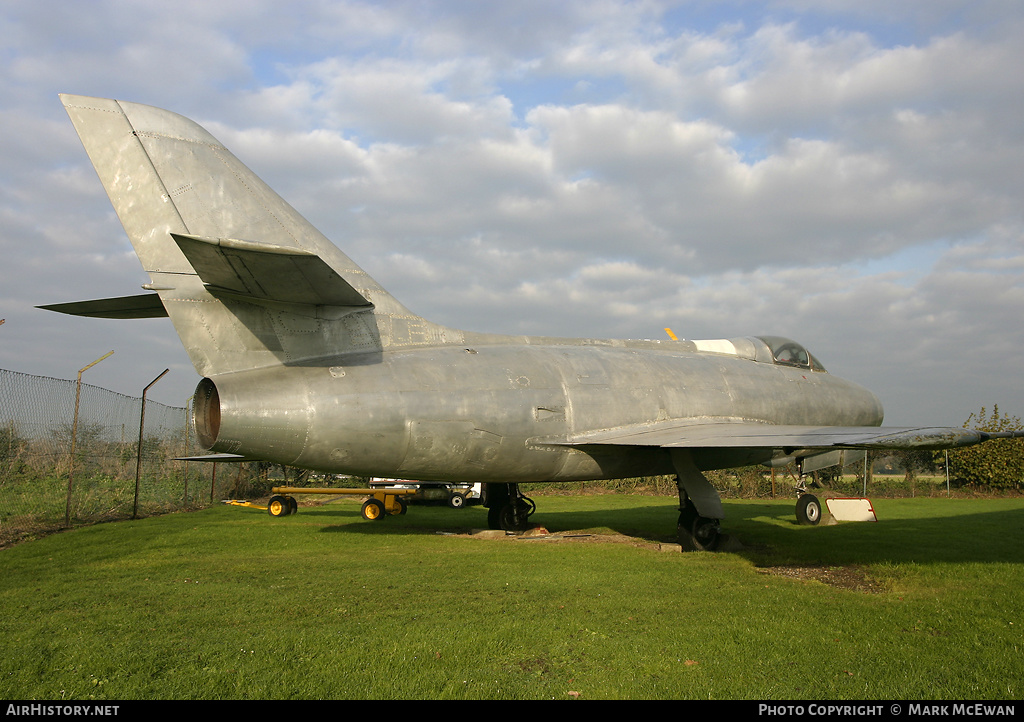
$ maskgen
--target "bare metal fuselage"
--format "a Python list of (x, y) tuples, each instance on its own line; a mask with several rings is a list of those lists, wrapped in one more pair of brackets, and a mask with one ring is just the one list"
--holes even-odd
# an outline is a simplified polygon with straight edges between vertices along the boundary
[[(655, 447), (564, 446), (565, 440), (578, 432), (682, 420), (842, 426), (877, 426), (882, 420), (881, 404), (871, 392), (830, 374), (721, 354), (690, 351), (673, 342), (559, 340), (466, 336), (465, 344), (341, 356), (325, 361), (291, 364), (220, 375), (203, 381), (197, 393), (196, 421), (201, 440), (214, 451), (340, 473), (429, 480), (514, 482), (580, 480), (674, 473), (669, 450)], [(704, 470), (770, 462), (780, 451), (745, 449), (695, 449), (694, 462)]]

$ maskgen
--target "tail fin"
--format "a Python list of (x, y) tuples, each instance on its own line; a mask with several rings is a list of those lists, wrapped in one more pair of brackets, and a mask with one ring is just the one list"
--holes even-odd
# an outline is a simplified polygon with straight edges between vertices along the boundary
[(409, 312), (199, 125), (177, 114), (148, 106), (112, 100), (62, 94), (61, 99), (150, 280), (146, 288), (157, 293), (199, 374), (205, 376), (278, 364), (309, 362), (351, 352), (373, 352), (396, 346), (458, 342), (459, 332), (436, 325)]

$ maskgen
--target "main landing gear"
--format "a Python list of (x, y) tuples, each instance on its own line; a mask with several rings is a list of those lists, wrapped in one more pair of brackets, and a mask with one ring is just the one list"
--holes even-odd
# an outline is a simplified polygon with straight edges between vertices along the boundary
[(713, 551), (717, 549), (721, 540), (720, 520), (701, 516), (698, 512), (693, 502), (688, 497), (680, 484), (680, 513), (677, 524), (677, 536), (678, 542), (684, 551)]
[(488, 510), (488, 525), (490, 529), (510, 531), (525, 531), (529, 526), (528, 518), (536, 511), (536, 505), (532, 500), (521, 493), (517, 484), (511, 484), (489, 483), (484, 485), (484, 503)]
[(692, 502), (688, 499), (681, 505), (679, 518), (677, 524), (677, 536), (680, 546), (686, 551), (713, 551), (718, 548), (721, 537), (721, 533), (719, 520), (700, 516)]
[(720, 521), (724, 516), (720, 497), (694, 462), (689, 449), (675, 448), (670, 451), (673, 463), (677, 472), (676, 482), (679, 498), (679, 516), (677, 524), (677, 536), (678, 542), (684, 551), (713, 551), (718, 549), (722, 540)]

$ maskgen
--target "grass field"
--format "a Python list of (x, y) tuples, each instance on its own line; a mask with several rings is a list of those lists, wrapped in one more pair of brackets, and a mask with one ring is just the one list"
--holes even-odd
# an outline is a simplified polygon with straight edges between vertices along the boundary
[(483, 539), (451, 534), (486, 525), (486, 510), (413, 507), (407, 515), (369, 523), (360, 517), (358, 500), (344, 499), (277, 520), (253, 509), (227, 507), (81, 528), (0, 551), (1, 694), (5, 699), (420, 698), (523, 699), (1018, 699), (1024, 677), (1024, 500), (876, 500), (879, 522), (799, 528), (790, 502), (726, 501), (726, 529), (745, 546), (740, 552), (683, 554), (658, 551), (655, 542), (671, 540), (676, 514), (673, 497), (607, 496), (538, 496), (537, 520), (553, 533), (625, 534), (639, 541)]

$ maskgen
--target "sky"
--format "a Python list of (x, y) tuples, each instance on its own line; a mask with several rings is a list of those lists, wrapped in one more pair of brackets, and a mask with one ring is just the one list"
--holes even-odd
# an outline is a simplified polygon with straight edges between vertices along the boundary
[(57, 97), (59, 92), (107, 97), (164, 107), (198, 121), (412, 311), (444, 325), (475, 331), (601, 338), (666, 338), (665, 327), (690, 340), (779, 334), (803, 342), (831, 372), (871, 388), (884, 403), (887, 425), (960, 425), (983, 407), (1023, 417), (1024, 295), (1024, 5), (1014, 0), (781, 0), (777, 2), (568, 0), (367, 2), (315, 0), (181, 0), (177, 2), (9, 0), (0, 5), (0, 353), (0, 368), (66, 379), (111, 349), (116, 353), (82, 375), (85, 382), (135, 396), (167, 367), (148, 398), (182, 407), (199, 380), (167, 319), (121, 321), (77, 318), (35, 309), (41, 304), (136, 294), (147, 280)]

